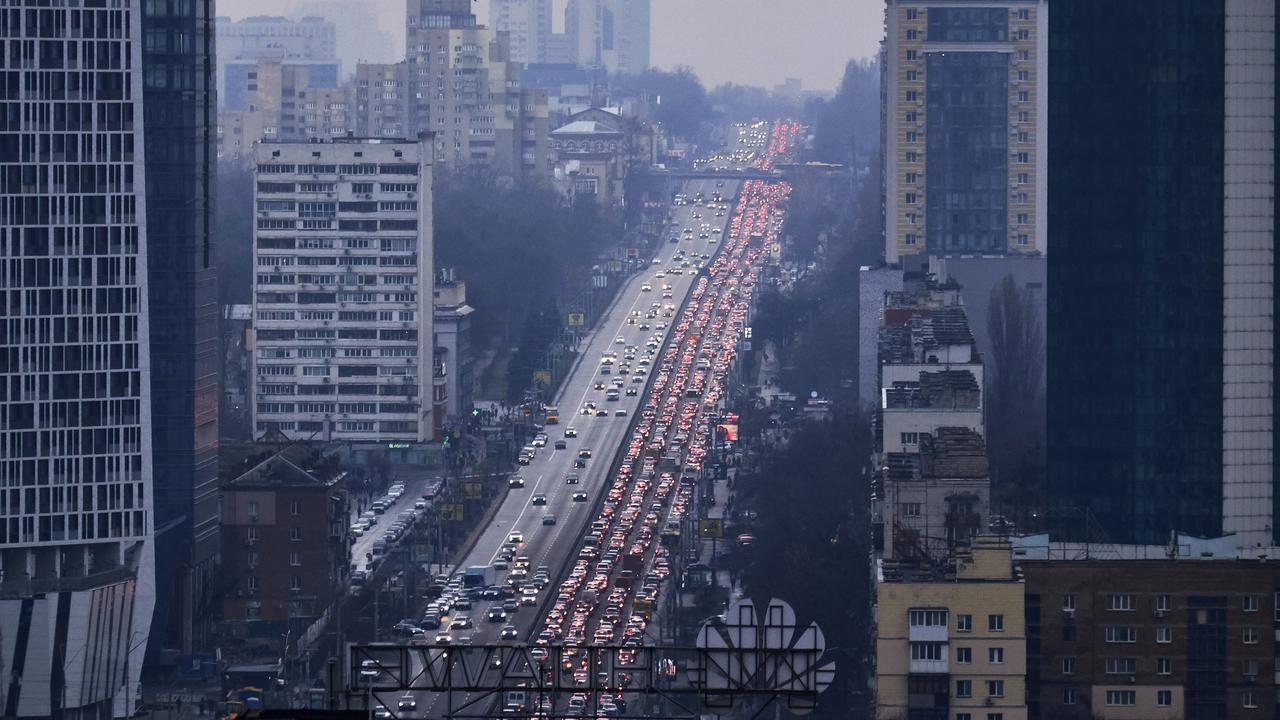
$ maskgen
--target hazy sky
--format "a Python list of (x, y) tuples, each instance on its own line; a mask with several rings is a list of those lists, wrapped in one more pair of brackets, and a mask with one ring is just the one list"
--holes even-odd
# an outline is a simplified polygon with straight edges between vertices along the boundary
[[(882, 3), (875, 0), (652, 0), (652, 63), (664, 69), (680, 64), (691, 65), (708, 88), (727, 81), (771, 87), (789, 77), (800, 77), (807, 89), (835, 89), (848, 58), (873, 56), (882, 33)], [(358, 58), (376, 62), (391, 62), (403, 55), (404, 38), (403, 27), (404, 0), (217, 0), (217, 13), (237, 18), (257, 14), (291, 15), (312, 12), (332, 16), (338, 23), (339, 51), (349, 72)], [(475, 0), (476, 13), (481, 22), (487, 22), (489, 0)], [(565, 0), (557, 0), (557, 29), (562, 23), (560, 18)]]

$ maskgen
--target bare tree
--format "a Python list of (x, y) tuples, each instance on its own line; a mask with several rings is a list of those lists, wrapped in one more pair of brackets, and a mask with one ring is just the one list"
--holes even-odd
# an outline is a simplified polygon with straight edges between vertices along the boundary
[(1031, 515), (1041, 510), (1044, 467), (1043, 456), (1045, 424), (1044, 392), (1045, 340), (1033, 292), (1020, 286), (1011, 274), (1006, 276), (992, 289), (988, 312), (990, 346), (987, 358), (987, 425), (994, 494), (1004, 510), (1017, 509), (1021, 525), (1035, 525)]

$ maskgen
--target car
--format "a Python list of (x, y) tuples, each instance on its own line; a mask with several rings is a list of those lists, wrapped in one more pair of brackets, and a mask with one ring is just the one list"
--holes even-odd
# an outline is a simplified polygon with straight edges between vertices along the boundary
[(424, 615), (419, 625), (424, 629), (439, 630), (441, 625), (439, 614), (429, 613)]
[(651, 329), (650, 325), (647, 323), (642, 323), (639, 325), (639, 329), (643, 331), (647, 331)]
[(506, 613), (513, 613), (518, 611), (519, 605), (518, 601), (514, 598), (509, 598), (504, 600), (501, 607)]
[(515, 625), (508, 624), (503, 626), (499, 634), (499, 639), (516, 639), (519, 635), (518, 630)]
[(574, 468), (581, 469), (586, 467), (587, 460), (580, 458), (574, 460)]
[(409, 695), (407, 694), (400, 699), (398, 703), (398, 709), (402, 711), (415, 711), (417, 708), (416, 700), (413, 695)]
[(507, 618), (507, 613), (503, 607), (496, 606), (490, 608), (485, 616), (489, 622), (505, 622)]
[(513, 489), (525, 487), (525, 481), (520, 475), (513, 475), (508, 480), (508, 487)]
[(370, 659), (362, 660), (359, 676), (366, 679), (377, 678), (381, 673), (381, 669), (380, 665), (377, 661)]
[(595, 413), (595, 417), (608, 417), (608, 411), (604, 409), (598, 409)]
[(442, 632), (434, 635), (434, 643), (438, 645), (449, 645), (453, 643), (454, 638), (449, 632)]
[(565, 428), (564, 433), (565, 438), (576, 438), (578, 435), (576, 428), (571, 426)]
[(604, 383), (602, 382), (596, 382), (593, 387), (596, 390), (604, 390), (605, 388)]
[(547, 503), (547, 499), (546, 495), (542, 494), (535, 494), (531, 500), (531, 504), (535, 506), (545, 506)]
[(628, 413), (625, 408), (617, 408), (614, 413), (615, 417), (626, 417)]
[(472, 603), (471, 599), (465, 596), (460, 596), (453, 602), (453, 608), (457, 610), (468, 610), (472, 608)]
[(519, 544), (523, 543), (524, 537), (522, 531), (513, 531), (508, 534), (507, 538), (507, 542), (510, 543)]
[(584, 459), (592, 457), (592, 450), (588, 447), (584, 447), (579, 450), (578, 455), (579, 458), (584, 458)]
[(542, 519), (542, 525), (547, 526), (554, 526), (557, 522), (557, 517), (553, 514), (545, 514)]
[(392, 712), (384, 705), (378, 705), (373, 712), (372, 717), (380, 720), (393, 718)]
[(651, 284), (646, 283), (641, 286), (641, 292), (649, 292), (653, 289)]
[(654, 265), (658, 265), (661, 263), (661, 259), (656, 257), (652, 259), (651, 264)]
[(565, 483), (568, 484), (575, 485), (579, 483), (579, 476), (576, 474), (568, 474), (565, 478)]
[(626, 390), (626, 395), (629, 397), (634, 397), (638, 395), (637, 389), (633, 387)]
[(580, 491), (573, 493), (572, 498), (573, 502), (585, 502), (588, 498), (587, 493), (583, 491)]
[(559, 450), (563, 450), (567, 448), (567, 444), (565, 440), (561, 439), (554, 442), (554, 449)]
[(618, 335), (615, 339), (614, 343), (618, 345), (624, 345), (626, 341), (624, 337)]
[(450, 629), (468, 629), (473, 627), (473, 623), (468, 615), (456, 615), (450, 623)]

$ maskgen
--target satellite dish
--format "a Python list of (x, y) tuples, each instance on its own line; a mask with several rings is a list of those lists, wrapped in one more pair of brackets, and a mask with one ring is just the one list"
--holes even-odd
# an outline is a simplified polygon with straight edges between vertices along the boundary
[(817, 391), (815, 390), (811, 390), (810, 394), (810, 398), (813, 399), (817, 399), (819, 395)]

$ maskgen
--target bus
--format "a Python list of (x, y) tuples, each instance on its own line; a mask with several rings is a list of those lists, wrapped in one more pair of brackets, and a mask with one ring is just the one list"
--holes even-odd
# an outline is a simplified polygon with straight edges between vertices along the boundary
[(544, 410), (545, 419), (543, 424), (550, 425), (555, 425), (559, 423), (559, 413), (557, 405), (547, 405)]

